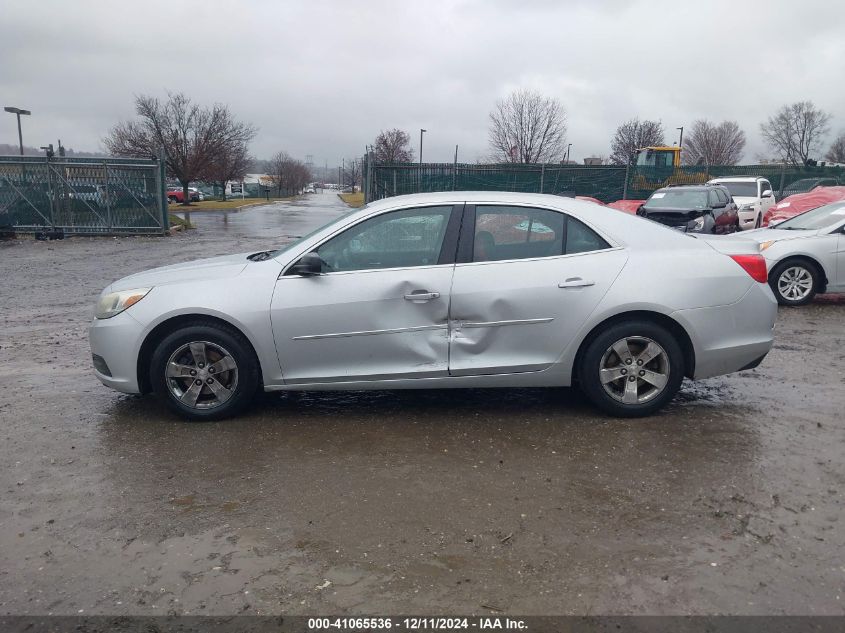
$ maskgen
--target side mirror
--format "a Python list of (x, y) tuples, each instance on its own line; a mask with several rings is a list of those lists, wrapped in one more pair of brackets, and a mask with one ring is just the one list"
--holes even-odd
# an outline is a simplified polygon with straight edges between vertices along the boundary
[(323, 261), (316, 252), (311, 252), (302, 256), (300, 260), (293, 265), (289, 270), (289, 274), (295, 274), (305, 276), (313, 276), (322, 274)]
[(769, 189), (762, 191), (761, 198), (770, 198), (774, 195), (773, 194), (772, 190)]

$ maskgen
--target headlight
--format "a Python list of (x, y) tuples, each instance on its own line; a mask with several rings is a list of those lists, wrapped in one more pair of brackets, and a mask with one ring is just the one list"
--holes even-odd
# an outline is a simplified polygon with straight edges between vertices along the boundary
[(769, 241), (761, 242), (759, 248), (760, 252), (762, 252), (766, 250), (774, 244), (778, 240), (767, 240)]
[(754, 203), (749, 203), (747, 204), (741, 205), (740, 209), (738, 210), (745, 211), (750, 211), (754, 209), (755, 205)]
[(140, 288), (109, 293), (100, 297), (97, 304), (95, 312), (95, 317), (99, 319), (107, 319), (116, 315), (130, 307), (145, 297), (150, 292), (151, 288)]
[(704, 216), (700, 216), (690, 222), (689, 226), (694, 230), (700, 230), (704, 228), (705, 221)]

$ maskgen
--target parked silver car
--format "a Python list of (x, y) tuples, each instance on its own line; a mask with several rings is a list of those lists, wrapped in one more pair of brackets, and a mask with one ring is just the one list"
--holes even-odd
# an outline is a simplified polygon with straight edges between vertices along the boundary
[(777, 224), (775, 228), (760, 229), (744, 233), (743, 237), (751, 238), (760, 245), (760, 250), (767, 263), (770, 284), (778, 302), (784, 305), (799, 306), (810, 302), (817, 293), (832, 292), (845, 292), (845, 201), (830, 204), (808, 211)]
[(199, 420), (230, 416), (246, 406), (256, 390), (332, 390), (579, 385), (589, 399), (606, 412), (622, 416), (648, 415), (673, 398), (684, 376), (703, 378), (755, 367), (771, 349), (776, 306), (757, 245), (749, 240), (725, 242), (722, 248), (654, 223), (588, 202), (546, 195), (481, 192), (451, 192), (397, 197), (369, 204), (278, 250), (228, 256), (163, 267), (124, 278), (102, 291), (89, 332), (95, 370), (102, 383), (126, 393), (155, 392), (184, 417)]

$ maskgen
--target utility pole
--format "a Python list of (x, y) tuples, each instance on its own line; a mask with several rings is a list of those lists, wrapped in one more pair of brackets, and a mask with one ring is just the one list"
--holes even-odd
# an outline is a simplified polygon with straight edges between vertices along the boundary
[(684, 127), (682, 126), (681, 126), (677, 128), (680, 132), (680, 136), (678, 145), (680, 149), (681, 147), (682, 149), (683, 133)]

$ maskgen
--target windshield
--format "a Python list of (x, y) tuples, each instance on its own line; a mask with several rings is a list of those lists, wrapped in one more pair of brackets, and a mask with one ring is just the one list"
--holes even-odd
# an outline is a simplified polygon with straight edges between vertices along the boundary
[(789, 219), (777, 225), (777, 229), (797, 230), (801, 229), (808, 230), (816, 230), (830, 227), (845, 220), (845, 202), (838, 202), (816, 208)]
[(647, 201), (645, 205), (648, 208), (702, 209), (707, 208), (707, 191), (697, 190), (672, 189), (668, 190), (655, 192)]
[(666, 167), (672, 167), (674, 164), (674, 152), (666, 150), (642, 150), (638, 152), (636, 163), (639, 166)]
[(716, 181), (714, 181), (715, 183), (726, 187), (732, 196), (733, 197), (757, 197), (758, 195), (757, 182)]
[(298, 236), (290, 242), (284, 245), (278, 249), (268, 254), (268, 257), (273, 258), (287, 251), (333, 224), (354, 213), (361, 210), (361, 208), (355, 208), (335, 218), (334, 218), (303, 236)]

